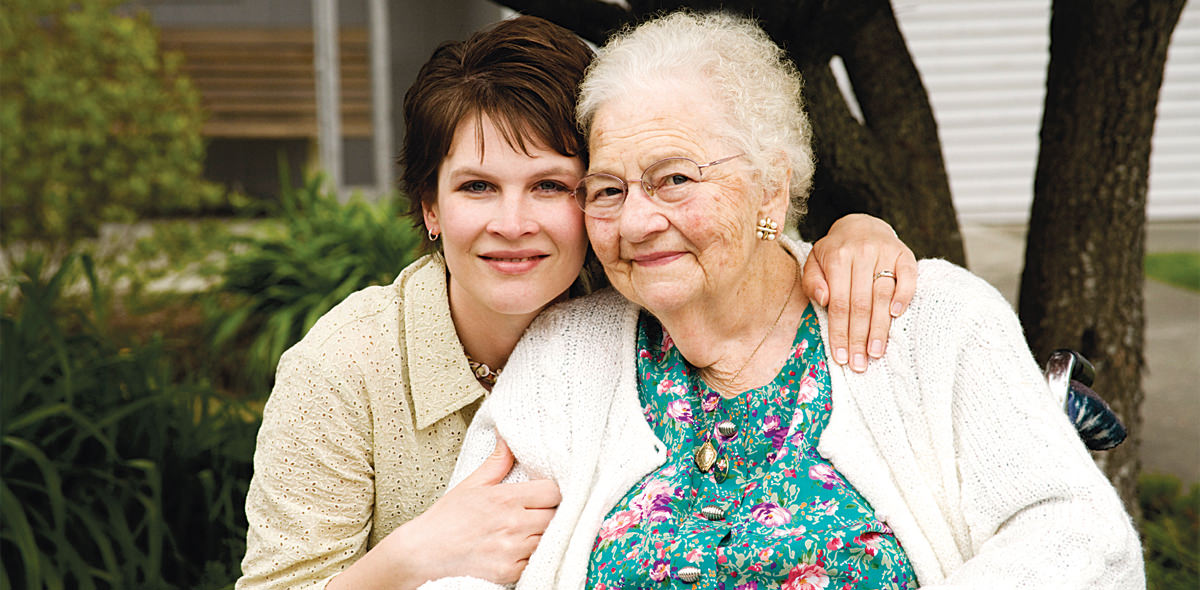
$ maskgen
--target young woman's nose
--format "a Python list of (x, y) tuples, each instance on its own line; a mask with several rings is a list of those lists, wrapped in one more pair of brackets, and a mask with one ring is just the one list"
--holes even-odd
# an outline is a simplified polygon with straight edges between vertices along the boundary
[(527, 234), (536, 233), (538, 224), (532, 215), (534, 206), (525, 196), (508, 193), (503, 195), (497, 202), (493, 215), (487, 226), (488, 231), (508, 239), (515, 239)]

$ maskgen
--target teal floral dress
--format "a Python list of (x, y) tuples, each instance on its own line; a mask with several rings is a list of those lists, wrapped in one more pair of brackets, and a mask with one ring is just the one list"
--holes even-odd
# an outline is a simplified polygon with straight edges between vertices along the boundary
[(916, 578), (904, 552), (886, 524), (876, 519), (869, 504), (815, 449), (831, 413), (830, 383), (817, 320), (810, 304), (795, 337), (792, 354), (774, 382), (727, 400), (705, 384), (695, 368), (688, 365), (656, 320), (645, 314), (639, 319), (637, 348), (640, 398), (647, 422), (670, 451), (664, 466), (646, 476), (621, 499), (603, 521), (589, 564), (587, 587), (598, 590), (622, 588), (679, 588), (714, 590), (754, 590), (777, 588), (791, 590), (900, 589), (917, 588)]

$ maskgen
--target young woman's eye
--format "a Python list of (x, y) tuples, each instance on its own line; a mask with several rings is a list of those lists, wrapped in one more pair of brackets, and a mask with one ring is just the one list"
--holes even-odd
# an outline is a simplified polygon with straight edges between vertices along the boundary
[(460, 186), (461, 191), (472, 193), (479, 193), (486, 192), (490, 189), (490, 185), (486, 182), (477, 180), (467, 182)]
[(556, 181), (548, 180), (539, 182), (536, 189), (540, 192), (565, 193), (574, 192), (564, 184)]

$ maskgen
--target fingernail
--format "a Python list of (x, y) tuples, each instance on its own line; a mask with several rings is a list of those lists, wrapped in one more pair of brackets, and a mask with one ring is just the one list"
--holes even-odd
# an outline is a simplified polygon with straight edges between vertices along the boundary
[(834, 356), (836, 362), (841, 365), (845, 365), (848, 360), (848, 351), (844, 348), (836, 348)]
[(892, 304), (890, 313), (894, 317), (898, 317), (902, 314), (903, 310), (903, 306), (900, 302), (896, 302)]
[(878, 357), (882, 356), (883, 352), (883, 342), (878, 339), (874, 339), (870, 344), (870, 348), (869, 352), (872, 357)]
[(857, 372), (861, 372), (865, 371), (867, 364), (866, 356), (861, 353), (856, 353), (854, 357), (854, 361), (852, 365), (853, 370)]
[(825, 291), (819, 287), (815, 292), (816, 299), (818, 304), (823, 305), (825, 300)]

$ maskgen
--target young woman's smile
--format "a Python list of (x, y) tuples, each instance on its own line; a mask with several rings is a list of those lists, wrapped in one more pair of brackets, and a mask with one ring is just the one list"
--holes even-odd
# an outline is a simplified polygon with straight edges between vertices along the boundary
[(527, 152), (511, 145), (490, 118), (467, 117), (456, 129), (451, 149), (439, 169), (436, 202), (425, 211), (426, 227), (440, 237), (450, 276), (450, 296), (454, 315), (490, 322), (505, 316), (531, 316), (561, 296), (578, 276), (587, 250), (582, 213), (574, 201), (573, 188), (584, 171), (581, 160), (526, 142)]

